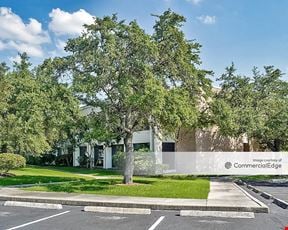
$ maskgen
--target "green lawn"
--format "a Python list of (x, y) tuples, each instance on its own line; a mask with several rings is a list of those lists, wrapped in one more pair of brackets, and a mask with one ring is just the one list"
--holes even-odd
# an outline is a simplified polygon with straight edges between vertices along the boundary
[[(24, 190), (42, 191), (78, 193), (110, 195), (129, 196), (154, 197), (181, 198), (206, 199), (208, 195), (210, 187), (209, 179), (205, 178), (199, 178), (191, 176), (173, 176), (151, 177), (134, 177), (134, 185), (122, 185), (122, 176), (114, 170), (92, 169), (85, 169), (69, 167), (46, 167), (30, 166), (25, 168), (11, 171), (9, 172), (16, 175), (11, 177), (0, 178), (0, 186), (18, 185), (25, 184), (36, 184), (32, 187), (26, 188)], [(50, 182), (64, 182), (59, 184), (36, 185), (39, 183), (48, 183)], [(96, 179), (91, 176), (98, 176), (100, 179)]]
[(38, 186), (27, 188), (28, 190), (39, 191), (79, 193), (110, 195), (129, 196), (152, 197), (181, 198), (206, 199), (208, 195), (210, 187), (209, 184), (210, 184), (208, 179), (203, 178), (183, 177), (179, 178), (167, 177), (135, 177), (134, 180), (135, 185), (121, 185), (121, 179), (100, 179), (87, 181), (77, 182), (74, 183), (70, 182), (54, 185)]
[(0, 178), (0, 186), (18, 185), (25, 184), (33, 184), (42, 183), (59, 182), (72, 181), (89, 180), (93, 179), (90, 175), (97, 176), (101, 176), (116, 175), (117, 173), (112, 171), (100, 170), (95, 170), (77, 168), (69, 167), (46, 167), (30, 166), (22, 169), (12, 170), (8, 172), (14, 174), (17, 176), (11, 177)]

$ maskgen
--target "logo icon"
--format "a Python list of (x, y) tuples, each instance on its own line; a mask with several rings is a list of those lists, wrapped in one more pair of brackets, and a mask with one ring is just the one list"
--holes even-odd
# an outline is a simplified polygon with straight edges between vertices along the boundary
[(230, 162), (226, 162), (225, 164), (225, 168), (228, 169), (230, 169), (232, 167), (232, 163)]

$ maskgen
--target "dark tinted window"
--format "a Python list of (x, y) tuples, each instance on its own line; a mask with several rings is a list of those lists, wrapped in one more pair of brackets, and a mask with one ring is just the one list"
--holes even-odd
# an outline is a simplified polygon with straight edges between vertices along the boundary
[(175, 152), (175, 143), (162, 143), (162, 152)]
[(80, 146), (80, 156), (84, 156), (85, 155), (87, 151), (87, 147), (85, 146)]

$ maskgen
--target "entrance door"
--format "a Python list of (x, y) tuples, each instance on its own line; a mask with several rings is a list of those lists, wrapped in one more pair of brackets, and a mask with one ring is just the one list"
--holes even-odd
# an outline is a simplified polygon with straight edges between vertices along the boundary
[(163, 164), (168, 166), (168, 170), (172, 170), (175, 169), (175, 143), (174, 143), (170, 142), (172, 143), (162, 143), (162, 162)]
[(103, 168), (104, 162), (104, 153), (103, 146), (101, 146), (95, 145), (94, 148), (94, 165), (95, 167), (99, 167)]

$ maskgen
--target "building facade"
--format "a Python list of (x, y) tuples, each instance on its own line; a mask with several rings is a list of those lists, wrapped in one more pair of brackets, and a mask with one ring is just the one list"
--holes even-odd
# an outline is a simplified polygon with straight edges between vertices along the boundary
[[(107, 169), (115, 167), (113, 160), (113, 156), (118, 152), (122, 152), (126, 150), (122, 139), (117, 143), (112, 141), (110, 145), (108, 145), (105, 143), (97, 143), (97, 141), (94, 143), (84, 143), (74, 149), (73, 154), (73, 166), (80, 166), (80, 160), (85, 154), (91, 161), (91, 167), (96, 167), (103, 168)], [(161, 141), (151, 128), (149, 129), (136, 132), (133, 133), (133, 139), (132, 137), (133, 146), (135, 151), (142, 149), (146, 149), (150, 151), (150, 152), (159, 153), (159, 154), (163, 151), (168, 151), (175, 152), (175, 142), (171, 139), (167, 138)]]
[[(234, 138), (224, 137), (220, 135), (218, 128), (215, 126), (204, 129), (193, 129), (189, 130), (185, 129), (180, 130), (177, 141), (171, 138), (159, 138), (159, 135), (155, 134), (152, 128), (135, 132), (134, 131), (132, 141), (133, 143), (134, 151), (145, 149), (155, 154), (156, 163), (161, 164), (165, 163), (165, 158), (172, 152), (196, 152), (194, 151), (203, 152), (228, 151), (243, 151), (243, 138)], [(90, 159), (89, 160), (90, 167), (97, 167), (107, 169), (115, 167), (113, 156), (118, 152), (125, 152), (125, 147), (122, 139), (118, 142), (112, 141), (108, 146), (107, 143), (99, 143), (95, 141), (92, 143), (83, 143), (77, 147), (68, 151), (68, 147), (64, 147), (63, 152), (72, 152), (73, 156), (73, 166), (80, 166), (81, 162), (81, 158), (85, 157)], [(82, 112), (84, 115), (88, 115), (92, 112), (97, 113), (97, 109), (89, 107), (82, 107)], [(252, 144), (252, 151), (255, 150)]]

